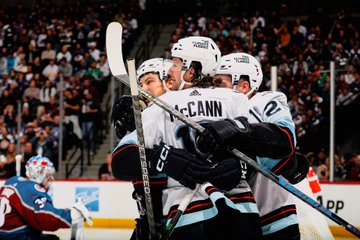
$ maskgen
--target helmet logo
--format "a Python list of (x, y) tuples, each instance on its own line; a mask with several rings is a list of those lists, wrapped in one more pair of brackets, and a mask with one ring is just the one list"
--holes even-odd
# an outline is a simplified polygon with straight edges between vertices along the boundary
[(242, 56), (240, 57), (234, 57), (234, 60), (238, 63), (250, 63), (250, 60), (248, 56)]
[(193, 46), (193, 47), (197, 48), (201, 48), (208, 49), (209, 41), (207, 40), (203, 40), (199, 41), (194, 41), (192, 42)]

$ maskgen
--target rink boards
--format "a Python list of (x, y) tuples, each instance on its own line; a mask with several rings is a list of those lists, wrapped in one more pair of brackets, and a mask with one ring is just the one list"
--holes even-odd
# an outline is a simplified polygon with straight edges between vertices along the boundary
[[(136, 203), (131, 197), (132, 191), (132, 187), (131, 183), (114, 181), (55, 181), (49, 193), (53, 200), (55, 207), (64, 208), (71, 206), (79, 196), (91, 211), (94, 221), (94, 227), (109, 228), (132, 228), (134, 224), (133, 219), (138, 216)], [(322, 189), (321, 193), (316, 196), (318, 201), (326, 207), (350, 223), (358, 227), (360, 226), (360, 205), (358, 204), (360, 197), (360, 183), (350, 183), (342, 184), (337, 183), (335, 184), (321, 184)], [(332, 221), (328, 220), (331, 229), (336, 236), (349, 236), (346, 231), (339, 227)], [(0, 186), (4, 181), (0, 179)]]

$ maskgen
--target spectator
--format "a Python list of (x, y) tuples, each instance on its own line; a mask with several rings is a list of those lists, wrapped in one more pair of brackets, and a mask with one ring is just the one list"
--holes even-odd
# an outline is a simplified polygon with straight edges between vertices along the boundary
[(360, 154), (356, 156), (355, 161), (355, 166), (351, 169), (349, 177), (349, 180), (354, 181), (360, 181)]
[(84, 92), (85, 99), (84, 100), (82, 108), (82, 113), (81, 117), (82, 121), (82, 134), (88, 144), (88, 149), (90, 150), (90, 154), (94, 154), (95, 150), (95, 143), (94, 134), (98, 126), (96, 125), (97, 119), (99, 119), (100, 104), (99, 103), (94, 97), (92, 92), (86, 89)]
[(79, 116), (81, 108), (81, 104), (79, 99), (74, 97), (72, 92), (71, 89), (66, 89), (64, 92), (64, 96), (65, 98), (64, 103), (65, 117), (64, 119), (66, 124), (72, 123), (72, 127), (69, 126), (77, 137), (78, 139), (82, 139), (82, 133), (79, 124)]
[(337, 96), (336, 103), (337, 106), (347, 106), (353, 102), (357, 96), (358, 95), (354, 95), (354, 93), (350, 92), (350, 90), (347, 84), (344, 85), (346, 86), (342, 86), (340, 90), (340, 94)]
[(17, 122), (16, 119), (16, 114), (15, 109), (13, 105), (7, 105), (4, 111), (4, 121), (7, 126), (11, 131), (15, 129), (16, 127)]
[(100, 50), (96, 48), (97, 46), (96, 42), (90, 42), (89, 45), (89, 52), (91, 56), (96, 62), (100, 60)]
[(42, 72), (43, 68), (41, 64), (41, 60), (39, 56), (36, 56), (33, 61), (32, 66), (32, 71), (34, 75), (38, 74), (42, 74)]
[(98, 180), (113, 180), (114, 178), (112, 174), (111, 165), (112, 155), (113, 154), (109, 153), (106, 158), (106, 162), (101, 165), (98, 172)]
[(64, 56), (61, 60), (60, 58), (60, 64), (58, 70), (59, 73), (62, 73), (65, 78), (68, 78), (72, 76), (73, 74), (73, 68), (72, 64), (69, 63), (65, 57)]
[(40, 56), (40, 54), (38, 50), (35, 45), (31, 41), (29, 44), (28, 42), (28, 47), (26, 55), (26, 60), (29, 64), (33, 64), (35, 59), (35, 58)]
[(11, 143), (15, 143), (15, 139), (13, 135), (10, 134), (7, 127), (6, 126), (2, 126), (0, 130), (0, 153), (1, 153), (5, 154), (8, 148)]
[(27, 123), (32, 122), (35, 118), (35, 116), (31, 114), (30, 115), (29, 105), (28, 103), (24, 103), (22, 109), (21, 115), (22, 123)]
[(41, 56), (41, 61), (43, 61), (46, 65), (50, 60), (54, 60), (55, 62), (56, 55), (56, 51), (52, 48), (52, 44), (50, 43), (46, 43), (46, 48), (42, 51)]
[(107, 60), (107, 56), (105, 54), (101, 54), (100, 57), (100, 59), (97, 67), (102, 73), (103, 78), (108, 78), (110, 76), (110, 72), (109, 65)]
[(36, 84), (35, 80), (31, 80), (28, 87), (25, 91), (23, 95), (23, 97), (24, 101), (29, 102), (35, 102), (34, 105), (38, 105), (37, 104), (40, 100), (40, 90), (36, 85)]
[(47, 79), (44, 84), (40, 91), (40, 102), (47, 108), (51, 107), (50, 106), (50, 102), (51, 100), (55, 100), (56, 90), (52, 85), (51, 81), (48, 79)]
[(56, 61), (59, 62), (60, 62), (61, 59), (65, 58), (68, 63), (69, 61), (69, 64), (72, 60), (72, 55), (69, 50), (69, 46), (68, 45), (64, 45), (61, 47), (61, 51), (58, 53), (57, 53), (56, 57)]
[(24, 156), (23, 158), (25, 162), (31, 158), (32, 156), (36, 156), (36, 152), (33, 150), (33, 146), (31, 142), (25, 142), (24, 145)]
[(43, 69), (42, 74), (45, 78), (47, 78), (53, 82), (54, 84), (54, 82), (57, 77), (59, 72), (59, 68), (58, 65), (55, 64), (55, 60), (54, 59), (50, 59), (49, 62), (49, 64)]
[(329, 168), (329, 158), (325, 158), (327, 159), (324, 161), (317, 167), (316, 172), (317, 175), (319, 179), (319, 181), (324, 182), (330, 181), (329, 180), (329, 175), (330, 177)]
[(52, 142), (48, 138), (46, 133), (42, 128), (36, 135), (36, 137), (32, 139), (31, 143), (32, 143), (33, 148), (36, 153), (36, 155), (38, 155), (53, 159), (53, 147)]
[(27, 138), (27, 139), (31, 139), (35, 137), (36, 133), (35, 130), (37, 127), (35, 123), (35, 121), (31, 121), (33, 122), (29, 122), (26, 124), (26, 128), (24, 134)]

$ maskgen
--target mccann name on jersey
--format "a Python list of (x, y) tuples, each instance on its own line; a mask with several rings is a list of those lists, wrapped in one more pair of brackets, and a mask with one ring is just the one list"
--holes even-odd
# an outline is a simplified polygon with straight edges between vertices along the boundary
[[(198, 100), (196, 101), (190, 101), (183, 104), (177, 104), (174, 106), (176, 110), (183, 114), (187, 117), (208, 116), (209, 117), (222, 117), (223, 115), (222, 104), (220, 101), (210, 100)], [(170, 118), (173, 123), (174, 120), (174, 116), (170, 114)]]

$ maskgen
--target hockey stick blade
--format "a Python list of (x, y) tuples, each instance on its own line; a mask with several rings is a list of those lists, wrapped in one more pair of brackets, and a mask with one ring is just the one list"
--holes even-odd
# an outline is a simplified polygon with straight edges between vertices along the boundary
[(122, 31), (123, 29), (120, 23), (116, 22), (112, 22), (107, 26), (106, 35), (106, 51), (109, 65), (111, 73), (114, 77), (122, 82), (129, 87), (129, 78), (125, 67), (124, 62), (122, 51)]
[[(257, 162), (253, 160), (241, 152), (236, 149), (232, 149), (228, 151), (238, 158), (246, 163), (254, 169), (287, 191), (294, 195), (307, 204), (313, 208), (317, 210), (330, 219), (354, 235), (360, 238), (360, 230), (317, 202), (290, 184), (289, 184), (277, 175), (266, 169), (262, 169)], [(139, 86), (138, 89), (142, 96), (150, 100), (164, 110), (194, 129), (198, 132), (204, 131), (204, 128), (190, 118), (187, 117), (178, 111), (173, 107), (160, 99), (154, 96), (150, 93), (144, 90)], [(121, 77), (121, 74), (113, 76), (118, 80), (119, 80), (129, 87), (129, 81)], [(108, 58), (110, 68), (117, 68), (116, 62), (111, 63), (109, 62), (115, 60)], [(119, 72), (119, 70), (114, 69), (110, 72)], [(108, 53), (111, 50), (107, 49)], [(168, 230), (172, 232), (171, 228)], [(173, 224), (172, 227), (176, 227)], [(114, 48), (117, 46), (113, 46)]]

